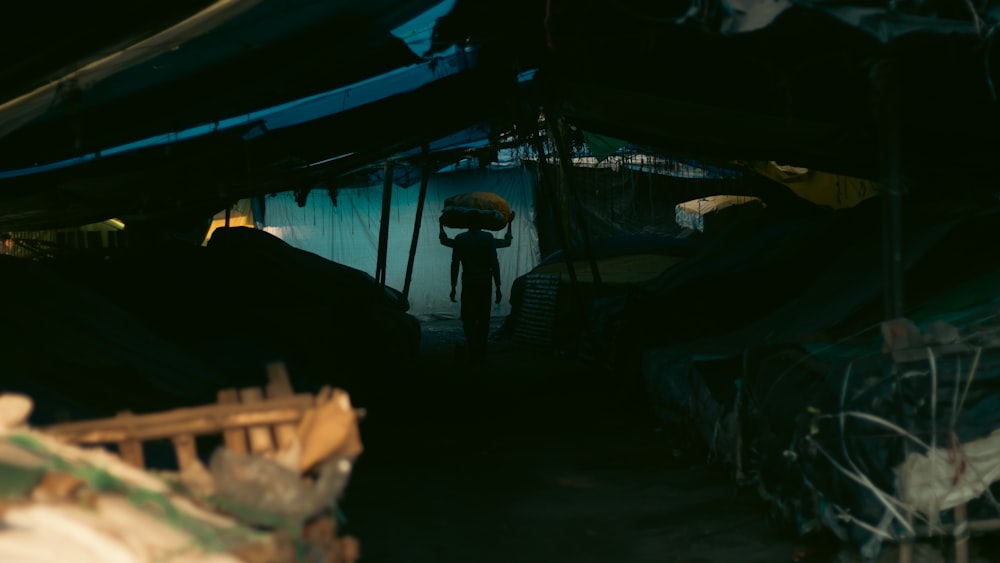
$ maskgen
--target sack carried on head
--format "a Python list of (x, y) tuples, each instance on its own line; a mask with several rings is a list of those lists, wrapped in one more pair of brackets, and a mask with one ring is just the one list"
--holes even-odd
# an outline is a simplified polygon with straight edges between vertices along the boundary
[(489, 192), (471, 192), (450, 197), (445, 200), (440, 222), (446, 227), (466, 229), (476, 227), (489, 230), (500, 230), (507, 226), (512, 216), (508, 203), (497, 194)]

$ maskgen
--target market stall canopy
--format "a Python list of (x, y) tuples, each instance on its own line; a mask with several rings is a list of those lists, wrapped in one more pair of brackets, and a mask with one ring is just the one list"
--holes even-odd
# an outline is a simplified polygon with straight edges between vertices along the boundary
[(406, 154), (477, 124), (488, 123), (491, 142), (497, 131), (533, 132), (539, 113), (560, 114), (587, 133), (622, 139), (667, 153), (702, 158), (769, 161), (871, 180), (880, 178), (887, 107), (896, 108), (902, 165), (927, 186), (947, 180), (971, 190), (983, 189), (997, 173), (989, 164), (1000, 145), (1000, 118), (993, 78), (997, 71), (992, 39), (998, 4), (924, 2), (868, 3), (729, 0), (657, 1), (456, 0), (315, 2), (308, 0), (187, 0), (137, 5), (119, 0), (100, 0), (83, 5), (46, 1), (5, 6), (0, 63), (0, 230), (90, 222), (116, 215), (167, 216), (181, 209), (200, 214), (249, 195), (308, 188), (389, 156)]

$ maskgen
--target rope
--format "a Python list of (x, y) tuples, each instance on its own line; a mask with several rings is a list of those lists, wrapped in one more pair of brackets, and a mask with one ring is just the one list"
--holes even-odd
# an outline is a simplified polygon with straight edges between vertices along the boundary
[(805, 439), (832, 464), (831, 465), (850, 479), (871, 492), (897, 519), (906, 529), (909, 534), (915, 534), (914, 529), (911, 523), (898, 510), (903, 509), (909, 512), (913, 512), (912, 509), (900, 500), (881, 490), (869, 480), (866, 476), (851, 471), (838, 462), (817, 442), (810, 437)]
[(883, 418), (860, 411), (844, 411), (838, 414), (816, 415), (818, 419), (841, 417), (853, 417), (871, 422), (891, 430), (901, 437), (909, 439), (925, 449), (930, 449), (929, 445), (921, 440), (915, 435), (907, 431), (901, 427)]
[(976, 348), (976, 354), (973, 361), (973, 365), (971, 366), (969, 375), (963, 390), (962, 395), (957, 408), (953, 413), (953, 419), (952, 426), (954, 426), (959, 413), (964, 406), (964, 403), (967, 397), (969, 389), (977, 371), (981, 357), (983, 348), (981, 346)]

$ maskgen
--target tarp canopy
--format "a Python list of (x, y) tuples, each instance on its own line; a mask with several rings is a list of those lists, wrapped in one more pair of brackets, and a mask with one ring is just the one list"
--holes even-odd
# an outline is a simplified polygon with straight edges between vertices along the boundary
[(572, 2), (460, 0), (314, 2), (310, 0), (187, 0), (138, 8), (121, 0), (96, 0), (84, 8), (44, 0), (4, 6), (0, 71), (0, 229), (14, 230), (95, 222), (110, 217), (171, 216), (179, 211), (209, 215), (242, 197), (311, 187), (392, 155), (405, 154), (477, 123), (490, 123), (490, 145), (501, 130), (534, 135), (541, 106), (584, 131), (599, 157), (614, 148), (598, 139), (620, 139), (684, 156), (785, 163), (844, 176), (879, 180), (894, 129), (901, 168), (913, 182), (910, 193), (933, 191), (946, 182), (968, 192), (990, 190), (999, 172), (989, 163), (999, 147), (1000, 110), (994, 82), (998, 57), (993, 39), (997, 2), (970, 4), (929, 0), (867, 3), (730, 0), (609, 3), (603, 0)]
[[(460, 305), (449, 300), (451, 250), (438, 242), (439, 220), (446, 198), (470, 191), (493, 192), (506, 200), (517, 215), (511, 224), (513, 237), (512, 246), (498, 250), (503, 294), (509, 296), (512, 282), (537, 264), (539, 259), (538, 242), (534, 221), (533, 177), (527, 169), (520, 167), (507, 170), (486, 170), (474, 169), (432, 175), (429, 180), (409, 293), (410, 315), (458, 318)], [(267, 197), (265, 203), (264, 229), (292, 245), (345, 265), (367, 272), (375, 272), (382, 196), (382, 187), (339, 189), (332, 195), (324, 190), (311, 191), (302, 208), (297, 204), (293, 194), (286, 192)], [(388, 236), (386, 284), (400, 290), (404, 288), (407, 263), (413, 233), (420, 187), (402, 188), (394, 185), (391, 196), (392, 208)], [(494, 305), (493, 316), (509, 314), (510, 306), (506, 298), (498, 305)], [(447, 228), (446, 233), (453, 237), (460, 231)]]

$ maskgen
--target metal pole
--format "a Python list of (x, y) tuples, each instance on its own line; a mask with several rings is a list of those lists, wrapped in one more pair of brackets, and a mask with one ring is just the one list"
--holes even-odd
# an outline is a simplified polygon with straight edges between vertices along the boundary
[(403, 291), (402, 293), (404, 301), (408, 300), (408, 294), (411, 282), (412, 274), (422, 219), (423, 211), (429, 179), (430, 171), (430, 166), (428, 150), (428, 144), (422, 145), (422, 153), (424, 157), (424, 162), (422, 170), (421, 182), (413, 233), (406, 271)]

